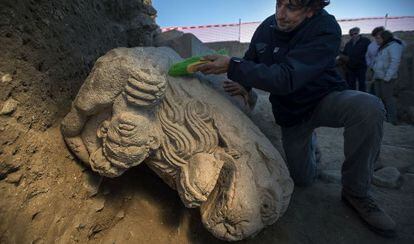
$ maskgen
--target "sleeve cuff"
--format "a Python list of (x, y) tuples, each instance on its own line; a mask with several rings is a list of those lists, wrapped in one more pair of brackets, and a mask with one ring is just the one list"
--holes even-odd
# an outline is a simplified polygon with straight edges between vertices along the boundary
[(235, 57), (232, 57), (230, 60), (228, 69), (227, 74), (227, 78), (231, 80), (240, 84), (241, 85), (249, 92), (252, 88), (251, 86), (246, 86), (245, 81), (244, 83), (243, 78), (240, 70), (240, 66), (244, 61), (244, 59)]
[(229, 79), (235, 78), (236, 72), (237, 74), (238, 67), (241, 63), (243, 60), (243, 59), (235, 57), (232, 57), (230, 60), (227, 74)]

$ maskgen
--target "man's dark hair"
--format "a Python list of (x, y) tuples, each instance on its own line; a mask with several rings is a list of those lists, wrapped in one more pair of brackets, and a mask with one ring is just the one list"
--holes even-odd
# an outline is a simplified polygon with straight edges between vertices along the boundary
[(318, 10), (317, 11), (322, 9), (330, 4), (330, 0), (310, 0), (309, 3), (308, 7), (309, 7), (314, 10)]
[(360, 28), (358, 27), (354, 27), (349, 30), (349, 34), (352, 35), (353, 33), (358, 34), (360, 33)]
[(388, 42), (392, 40), (394, 37), (392, 33), (393, 32), (387, 31), (389, 30), (384, 30), (384, 31), (380, 33), (381, 37), (384, 41), (384, 42)]
[(381, 33), (385, 31), (385, 28), (383, 26), (379, 26), (379, 27), (374, 28), (371, 34), (373, 37), (374, 37)]
[(289, 0), (289, 3), (296, 6), (301, 7), (307, 7), (312, 9), (313, 10), (318, 11), (322, 9), (330, 4), (330, 0)]

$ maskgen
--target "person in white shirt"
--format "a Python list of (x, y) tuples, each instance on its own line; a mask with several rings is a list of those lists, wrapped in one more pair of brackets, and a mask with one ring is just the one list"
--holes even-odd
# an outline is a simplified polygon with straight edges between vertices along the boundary
[(365, 57), (368, 70), (367, 75), (368, 79), (367, 80), (367, 91), (373, 95), (377, 95), (375, 89), (375, 84), (373, 76), (374, 75), (373, 68), (375, 59), (378, 53), (379, 46), (376, 40), (375, 41), (375, 36), (376, 36), (382, 32), (386, 29), (382, 26), (381, 26), (374, 28), (370, 35), (373, 37), (373, 41), (369, 44)]
[[(377, 56), (379, 47), (380, 47), (376, 40), (374, 39), (370, 44), (368, 47), (367, 52), (365, 57), (368, 68), (372, 69), (374, 65), (375, 57)], [(385, 28), (382, 26), (374, 28), (374, 29), (371, 34), (373, 38), (379, 34), (384, 31), (385, 31)]]
[(375, 83), (375, 87), (377, 94), (383, 101), (387, 111), (387, 121), (391, 123), (396, 124), (397, 120), (397, 116), (396, 105), (395, 99), (393, 95), (394, 85), (395, 82), (398, 77), (398, 72), (404, 46), (401, 40), (396, 39), (390, 31), (384, 31), (374, 37), (380, 46), (376, 57), (373, 66)]

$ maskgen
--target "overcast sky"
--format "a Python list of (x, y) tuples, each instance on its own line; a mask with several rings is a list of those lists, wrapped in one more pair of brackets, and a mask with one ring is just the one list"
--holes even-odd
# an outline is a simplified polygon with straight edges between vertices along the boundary
[[(157, 23), (162, 27), (177, 26), (186, 26), (212, 24), (235, 23), (241, 18), (242, 22), (261, 21), (275, 12), (275, 0), (182, 0), (153, 0), (153, 5), (158, 11)], [(387, 12), (391, 16), (414, 16), (414, 0), (331, 0), (331, 4), (327, 9), (331, 14), (335, 15), (338, 19), (347, 18), (370, 17), (375, 17), (384, 16)]]

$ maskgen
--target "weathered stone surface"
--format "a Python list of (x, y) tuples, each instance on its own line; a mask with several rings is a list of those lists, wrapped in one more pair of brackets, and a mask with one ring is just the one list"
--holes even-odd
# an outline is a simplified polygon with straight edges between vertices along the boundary
[(10, 159), (5, 161), (1, 160), (0, 161), (0, 180), (4, 179), (5, 178), (10, 174), (19, 170), (20, 168), (20, 164), (16, 162), (14, 162), (9, 158), (7, 159)]
[(203, 224), (212, 234), (221, 239), (232, 241), (244, 239), (257, 233), (266, 226), (272, 224), (286, 211), (293, 188), (293, 184), (283, 160), (278, 152), (254, 124), (236, 107), (216, 91), (196, 78), (174, 78), (166, 75), (171, 64), (182, 59), (171, 48), (120, 48), (111, 51), (99, 59), (78, 94), (71, 110), (62, 123), (62, 132), (68, 146), (83, 162), (102, 175), (115, 178), (127, 170), (144, 162), (171, 187), (176, 190), (186, 207), (199, 207)]
[(13, 98), (9, 98), (4, 104), (0, 112), (0, 115), (8, 115), (12, 113), (16, 110), (19, 103), (15, 100)]
[(103, 177), (98, 175), (92, 174), (87, 174), (86, 176), (86, 180), (85, 180), (83, 185), (85, 188), (87, 192), (88, 197), (93, 197), (97, 195), (98, 194), (102, 183)]
[[(0, 104), (11, 95), (22, 104), (19, 108), (19, 123), (28, 124), (34, 129), (46, 130), (56, 121), (61, 119), (58, 111), (70, 107), (70, 102), (76, 94), (85, 78), (98, 58), (110, 50), (117, 47), (152, 46), (154, 35), (160, 31), (155, 21), (156, 13), (149, 0), (112, 0), (108, 1), (94, 0), (69, 1), (63, 0), (45, 1), (23, 0), (1, 0), (0, 6)], [(44, 114), (45, 109), (50, 113)]]
[(179, 38), (184, 35), (184, 33), (180, 31), (176, 30), (169, 30), (171, 31), (162, 32), (157, 34), (154, 38), (154, 46), (159, 47), (164, 46), (168, 46), (168, 41), (170, 41), (174, 39)]
[[(155, 46), (160, 47), (164, 46), (169, 47), (176, 51), (180, 56), (184, 58), (188, 58), (194, 56), (201, 56), (209, 54), (215, 53), (216, 51), (210, 48), (205, 44), (200, 41), (196, 36), (190, 33), (185, 33), (174, 30), (170, 31), (164, 32), (157, 35), (155, 39)], [(229, 80), (226, 75), (204, 75), (200, 73), (196, 73), (196, 77), (201, 81), (207, 84), (220, 93), (237, 106), (244, 112), (249, 115), (255, 106), (257, 99), (257, 95), (254, 90), (251, 90), (246, 97), (239, 95), (232, 96), (225, 92), (223, 87), (225, 81)]]
[(173, 48), (182, 58), (187, 58), (198, 55), (205, 55), (211, 53), (215, 51), (209, 48), (200, 41), (197, 37), (192, 34), (188, 33), (182, 33), (181, 35), (176, 30), (171, 32), (162, 33), (155, 39), (159, 41), (156, 44), (157, 47), (166, 46)]
[(393, 167), (386, 167), (384, 168), (379, 170), (374, 173), (373, 178), (373, 184), (374, 184), (381, 187), (394, 188), (398, 186), (401, 175), (401, 174), (397, 168)]
[(326, 183), (333, 183), (340, 184), (341, 182), (341, 171), (339, 170), (324, 170), (320, 172), (319, 178)]
[(8, 175), (5, 181), (8, 183), (13, 184), (14, 184), (18, 185), (20, 182), (22, 177), (22, 173), (18, 172), (14, 172), (16, 173), (12, 173)]
[(105, 206), (105, 202), (106, 202), (104, 198), (97, 198), (92, 200), (92, 206), (91, 206), (93, 210), (93, 211), (98, 212), (102, 211), (103, 210)]
[(381, 148), (381, 152), (379, 164), (383, 166), (384, 167), (395, 167), (400, 170), (402, 170), (407, 167), (413, 164), (414, 153), (414, 149), (408, 146), (390, 145), (383, 145)]
[(2, 82), (11, 82), (13, 79), (11, 75), (9, 74), (6, 74), (2, 75), (2, 79), (1, 77)]

